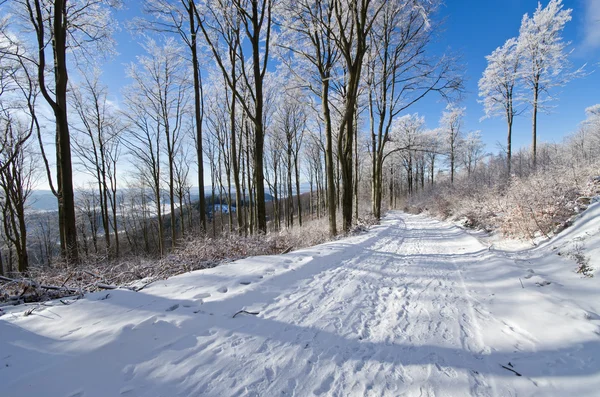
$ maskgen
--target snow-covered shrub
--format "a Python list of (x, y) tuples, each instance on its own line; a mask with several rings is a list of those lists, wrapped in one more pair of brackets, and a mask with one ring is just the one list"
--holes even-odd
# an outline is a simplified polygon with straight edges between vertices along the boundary
[(447, 179), (437, 182), (433, 189), (427, 189), (411, 196), (405, 201), (405, 211), (419, 213), (425, 207), (430, 215), (460, 222), (466, 227), (484, 229), (488, 231), (498, 231), (515, 238), (527, 238), (548, 237), (559, 232), (570, 225), (573, 216), (585, 209), (600, 193), (600, 161), (575, 164), (571, 157), (561, 151), (560, 147), (541, 150), (544, 160), (535, 172), (522, 166), (522, 176), (513, 175), (510, 180), (492, 175), (486, 175), (486, 170), (482, 167), (479, 174), (468, 176), (464, 173), (460, 173), (452, 185)]
[(576, 262), (577, 266), (576, 272), (585, 276), (586, 277), (593, 277), (593, 271), (594, 270), (591, 266), (590, 268), (589, 259), (586, 255), (585, 257), (585, 252), (584, 248), (582, 244), (576, 244), (573, 248), (568, 254), (569, 258), (570, 257)]

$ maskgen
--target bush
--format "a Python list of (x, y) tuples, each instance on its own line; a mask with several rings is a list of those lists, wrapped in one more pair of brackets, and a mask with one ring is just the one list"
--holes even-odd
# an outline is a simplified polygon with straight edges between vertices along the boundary
[(600, 192), (600, 178), (597, 178), (599, 165), (589, 164), (577, 167), (570, 165), (564, 165), (549, 167), (523, 177), (514, 176), (508, 181), (497, 180), (487, 184), (478, 182), (476, 178), (469, 179), (464, 175), (456, 180), (453, 185), (446, 181), (437, 184), (434, 190), (422, 191), (408, 199), (406, 207), (408, 212), (415, 213), (425, 206), (431, 215), (445, 219), (459, 220), (467, 227), (484, 229), (488, 231), (497, 231), (514, 238), (526, 238), (549, 237), (569, 226), (573, 217), (587, 207)]

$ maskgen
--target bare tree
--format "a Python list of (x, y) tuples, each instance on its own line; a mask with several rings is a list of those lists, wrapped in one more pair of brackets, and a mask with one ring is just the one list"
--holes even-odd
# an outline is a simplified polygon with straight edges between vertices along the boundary
[(518, 51), (517, 40), (513, 38), (508, 40), (504, 45), (498, 48), (490, 55), (486, 56), (488, 65), (483, 73), (483, 77), (479, 81), (479, 96), (483, 98), (485, 117), (503, 115), (506, 119), (508, 127), (507, 140), (507, 164), (508, 174), (510, 177), (511, 171), (512, 145), (512, 131), (514, 116), (518, 114), (515, 101), (518, 99), (516, 93), (516, 86), (518, 81), (521, 61)]
[(308, 87), (320, 100), (321, 115), (325, 131), (325, 168), (327, 192), (327, 204), (329, 216), (329, 227), (330, 235), (335, 236), (337, 232), (336, 209), (336, 194), (334, 174), (334, 147), (333, 125), (330, 99), (332, 79), (334, 75), (334, 70), (340, 58), (340, 52), (335, 42), (335, 30), (334, 1), (322, 0), (315, 1), (292, 1), (284, 3), (282, 7), (283, 13), (284, 40), (280, 41), (279, 45), (293, 55), (286, 61), (293, 72), (299, 74), (298, 70), (313, 70), (308, 76), (302, 75), (298, 76), (304, 80)]
[[(115, 157), (115, 152), (118, 148), (118, 142), (122, 128), (115, 109), (111, 107), (107, 99), (108, 88), (100, 83), (100, 71), (95, 70), (90, 73), (82, 70), (81, 74), (83, 78), (80, 84), (71, 87), (72, 95), (72, 106), (78, 117), (78, 122), (73, 123), (73, 129), (78, 133), (74, 140), (74, 151), (85, 171), (95, 180), (98, 196), (106, 248), (110, 253), (111, 245), (111, 215), (109, 211), (111, 197), (111, 175), (115, 175), (115, 162), (110, 160)], [(115, 239), (118, 231), (114, 230)], [(116, 191), (116, 185), (112, 189)]]
[(445, 149), (450, 167), (451, 183), (454, 183), (454, 180), (458, 158), (458, 153), (459, 147), (462, 141), (462, 132), (463, 120), (465, 109), (457, 106), (453, 104), (449, 104), (446, 108), (440, 121), (441, 127), (445, 136)]
[(199, 211), (202, 230), (206, 230), (206, 210), (204, 182), (203, 135), (204, 108), (202, 80), (198, 56), (198, 39), (199, 27), (197, 17), (196, 3), (192, 0), (145, 0), (143, 4), (143, 11), (153, 17), (153, 20), (134, 19), (133, 26), (144, 31), (149, 28), (158, 32), (171, 33), (178, 35), (189, 50), (193, 76), (194, 102), (194, 122), (197, 165), (197, 180), (199, 191)]
[(563, 9), (562, 0), (551, 0), (544, 9), (540, 3), (532, 16), (525, 14), (522, 19), (518, 41), (518, 51), (523, 61), (521, 65), (521, 76), (525, 85), (532, 91), (532, 98), (530, 102), (532, 107), (532, 155), (534, 169), (537, 161), (537, 115), (539, 110), (543, 110), (547, 102), (553, 99), (549, 94), (551, 88), (564, 85), (571, 79), (581, 74), (581, 70), (574, 72), (569, 71), (568, 53), (566, 49), (570, 43), (563, 40), (561, 35), (567, 22), (571, 20), (571, 9)]
[(172, 216), (171, 221), (172, 243), (174, 243), (176, 230), (174, 223), (174, 186), (172, 182), (174, 173), (174, 148), (179, 136), (184, 103), (184, 85), (179, 82), (176, 72), (181, 72), (181, 53), (172, 40), (167, 39), (165, 46), (160, 46), (150, 39), (147, 45), (149, 56), (139, 57), (139, 65), (131, 64), (128, 71), (134, 83), (124, 91), (124, 100), (127, 110), (122, 114), (128, 121), (127, 134), (124, 140), (140, 177), (152, 190), (156, 207), (158, 221), (159, 249), (160, 256), (164, 254), (164, 232), (162, 202), (162, 155), (166, 148), (169, 171), (169, 194)]
[(355, 135), (355, 119), (364, 59), (368, 49), (368, 38), (378, 17), (384, 6), (385, 2), (378, 2), (371, 0), (350, 1), (346, 0), (333, 0), (335, 25), (336, 29), (335, 42), (339, 50), (343, 63), (342, 67), (344, 71), (343, 84), (343, 106), (341, 110), (341, 117), (338, 128), (337, 145), (340, 167), (343, 185), (342, 196), (342, 206), (343, 228), (344, 232), (349, 232), (352, 223), (353, 187), (353, 150)]
[(383, 188), (383, 163), (393, 121), (397, 116), (431, 93), (437, 93), (445, 98), (462, 90), (462, 80), (457, 59), (444, 55), (437, 57), (428, 56), (430, 46), (437, 28), (431, 19), (441, 3), (437, 1), (394, 0), (386, 2), (383, 9), (372, 30), (369, 39), (370, 50), (367, 61), (367, 78), (372, 158), (372, 209), (376, 218), (380, 219)]
[(131, 122), (129, 144), (133, 154), (142, 161), (149, 173), (151, 185), (155, 190), (155, 197), (159, 207), (160, 197), (160, 150), (166, 156), (167, 182), (170, 210), (171, 245), (175, 246), (177, 239), (177, 230), (175, 206), (175, 162), (176, 150), (183, 135), (182, 127), (188, 101), (187, 91), (188, 86), (187, 75), (181, 48), (177, 46), (172, 38), (166, 38), (163, 46), (150, 39), (145, 46), (148, 55), (138, 58), (139, 65), (131, 64), (128, 72), (134, 83), (126, 92), (126, 103), (134, 110), (127, 115)]
[(17, 120), (8, 111), (3, 111), (0, 115), (0, 130), (3, 146), (0, 155), (0, 190), (0, 204), (3, 218), (4, 234), (7, 241), (14, 248), (17, 259), (17, 271), (26, 272), (29, 266), (27, 222), (25, 213), (27, 204), (34, 185), (37, 167), (35, 159), (28, 145), (23, 138), (31, 135), (32, 126)]
[[(239, 20), (248, 43), (247, 47), (242, 42), (237, 49), (237, 57), (240, 63), (241, 78), (249, 98), (245, 98), (240, 90), (234, 89), (234, 81), (227, 72), (226, 62), (219, 48), (220, 40), (231, 30), (230, 19), (226, 17), (226, 10), (230, 5), (218, 0), (209, 0), (204, 3), (200, 13), (196, 7), (200, 27), (216, 61), (227, 83), (243, 108), (246, 115), (252, 121), (254, 129), (254, 181), (256, 193), (257, 224), (259, 232), (267, 233), (264, 188), (263, 153), (264, 149), (264, 97), (263, 86), (269, 58), (272, 22), (272, 0), (233, 0), (233, 7), (237, 14), (235, 18)], [(250, 65), (246, 65), (246, 47), (249, 51)]]
[(485, 146), (481, 139), (481, 135), (480, 131), (472, 131), (467, 134), (462, 143), (462, 162), (467, 172), (468, 177), (470, 178), (476, 169), (483, 156)]
[[(19, 22), (26, 32), (34, 36), (32, 52), (26, 51), (22, 45), (8, 46), (8, 54), (21, 59), (26, 59), (37, 67), (37, 82), (42, 95), (52, 110), (56, 127), (56, 131), (57, 195), (59, 206), (60, 229), (62, 254), (71, 263), (78, 263), (77, 236), (73, 190), (71, 154), (71, 147), (67, 107), (68, 67), (67, 54), (88, 56), (95, 52), (92, 46), (98, 49), (107, 49), (111, 43), (110, 36), (115, 25), (110, 15), (110, 7), (117, 3), (112, 0), (79, 0), (75, 1), (55, 0), (47, 2), (40, 0), (16, 0), (11, 3)], [(13, 42), (13, 37), (5, 34), (2, 38)], [(51, 58), (51, 62), (47, 62), (47, 58)]]

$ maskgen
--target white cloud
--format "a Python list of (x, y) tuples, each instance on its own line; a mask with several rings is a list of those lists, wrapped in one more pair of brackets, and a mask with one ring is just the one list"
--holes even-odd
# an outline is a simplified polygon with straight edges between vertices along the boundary
[(585, 35), (584, 42), (584, 46), (588, 48), (596, 48), (600, 47), (600, 0), (585, 0), (585, 22), (584, 31)]

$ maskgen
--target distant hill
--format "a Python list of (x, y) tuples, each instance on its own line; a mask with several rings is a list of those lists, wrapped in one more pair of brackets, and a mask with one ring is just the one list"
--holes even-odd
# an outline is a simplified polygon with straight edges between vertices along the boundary
[[(29, 209), (36, 211), (57, 211), (58, 209), (57, 199), (50, 190), (33, 190), (29, 200)], [(192, 187), (191, 192), (191, 196), (192, 202), (199, 200), (198, 187)], [(265, 192), (265, 201), (269, 202), (274, 200), (272, 196), (267, 189)], [(211, 187), (205, 187), (205, 194), (207, 198), (211, 196)], [(232, 188), (232, 196), (235, 196), (235, 189)], [(301, 186), (301, 192), (304, 192), (302, 185)], [(168, 200), (166, 200), (164, 204), (168, 204)], [(214, 193), (218, 195), (218, 190)]]
[(33, 190), (31, 194), (29, 201), (29, 206), (32, 210), (41, 211), (58, 211), (58, 206), (57, 199), (50, 190)]

